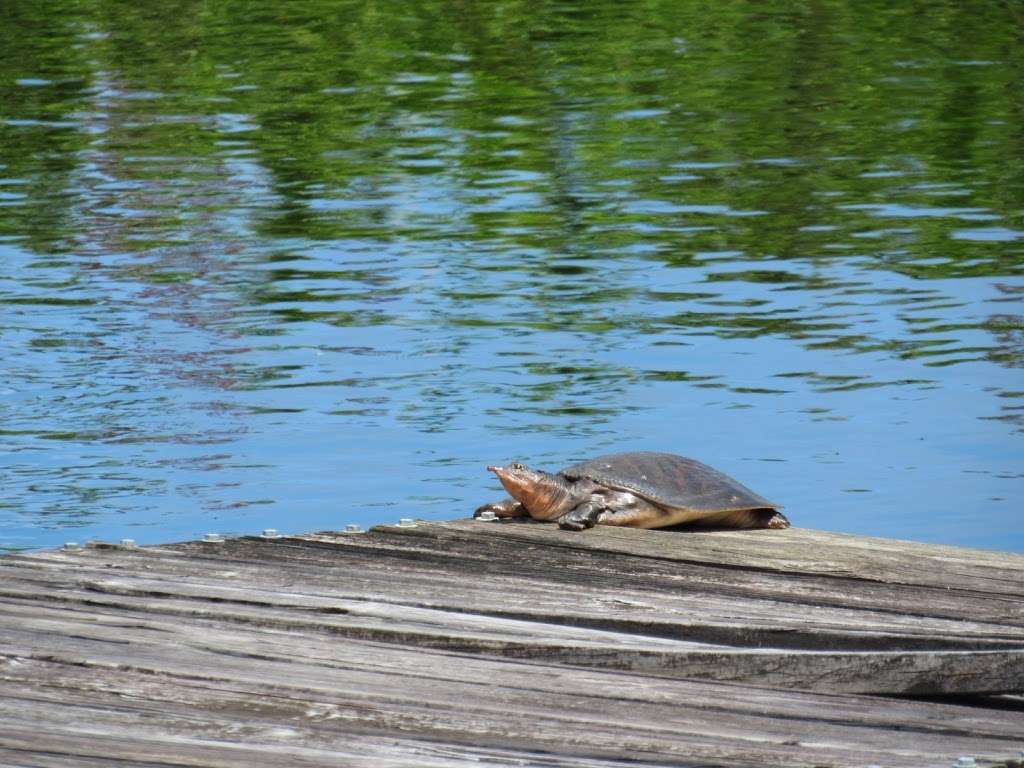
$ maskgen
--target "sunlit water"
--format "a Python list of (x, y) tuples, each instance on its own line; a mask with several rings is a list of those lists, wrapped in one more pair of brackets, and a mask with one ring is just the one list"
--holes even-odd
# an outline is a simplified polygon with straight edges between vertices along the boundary
[(483, 465), (517, 458), (550, 470), (602, 452), (655, 448), (700, 458), (782, 504), (799, 526), (1022, 551), (1024, 388), (1024, 99), (1021, 21), (1005, 3), (934, 6), (923, 16), (877, 3), (835, 3), (759, 13), (701, 4), (592, 3), (585, 6), (327, 3), (175, 5), (160, 9), (88, 0), (76, 3), (14, 4), (0, 11), (0, 472), (0, 548), (39, 547), (88, 538), (169, 541), (206, 533), (300, 532), (413, 518), (454, 519), (503, 494)]

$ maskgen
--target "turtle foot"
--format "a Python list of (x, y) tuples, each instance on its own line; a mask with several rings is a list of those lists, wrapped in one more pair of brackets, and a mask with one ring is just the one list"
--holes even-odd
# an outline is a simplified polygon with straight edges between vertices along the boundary
[(786, 516), (780, 512), (774, 512), (764, 523), (764, 528), (775, 529), (784, 529), (789, 528), (791, 524)]
[(580, 531), (591, 528), (598, 522), (601, 515), (602, 509), (590, 502), (586, 502), (574, 508), (560, 517), (557, 521), (560, 528), (565, 530)]
[(497, 518), (507, 518), (528, 516), (526, 509), (518, 502), (512, 499), (508, 499), (503, 501), (484, 504), (477, 508), (474, 512), (473, 517), (478, 518), (485, 512), (492, 512)]

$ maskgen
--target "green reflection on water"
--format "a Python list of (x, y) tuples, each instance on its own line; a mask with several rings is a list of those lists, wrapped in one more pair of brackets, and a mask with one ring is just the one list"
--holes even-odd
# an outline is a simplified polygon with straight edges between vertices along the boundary
[[(435, 239), (450, 236), (577, 254), (607, 254), (641, 244), (676, 264), (704, 251), (735, 249), (752, 258), (828, 257), (822, 250), (876, 232), (884, 243), (877, 266), (920, 277), (1018, 273), (1021, 247), (950, 238), (963, 223), (944, 215), (915, 222), (910, 232), (883, 228), (906, 217), (893, 203), (919, 210), (965, 207), (996, 213), (1020, 228), (1022, 124), (1020, 22), (1000, 3), (937, 3), (920, 13), (912, 6), (873, 2), (770, 3), (754, 11), (744, 3), (640, 2), (589, 5), (586, 13), (559, 4), (302, 2), (257, 9), (246, 3), (184, 3), (161, 7), (119, 2), (11, 3), (6, 6), (0, 58), (7, 123), (0, 127), (0, 151), (8, 177), (30, 180), (0, 231), (50, 243), (66, 241), (73, 177), (95, 121), (126, 179), (165, 178), (155, 160), (171, 162), (198, 184), (217, 167), (196, 161), (226, 156), (233, 140), (270, 172), (275, 203), (261, 219), (260, 231), (277, 236)], [(396, 220), (404, 179), (435, 175), (454, 198)], [(104, 118), (82, 116), (82, 109), (112, 90), (129, 92)], [(155, 217), (164, 225), (180, 224), (177, 204)], [(51, 129), (11, 122), (11, 118), (55, 123)], [(46, 85), (18, 86), (33, 77)], [(942, 263), (914, 264), (939, 255)], [(753, 271), (744, 279), (771, 279)]]

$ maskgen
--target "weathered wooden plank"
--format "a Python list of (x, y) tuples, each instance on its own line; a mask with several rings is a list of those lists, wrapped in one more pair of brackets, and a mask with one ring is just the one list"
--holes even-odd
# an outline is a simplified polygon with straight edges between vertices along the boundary
[[(955, 692), (994, 693), (1024, 689), (1024, 655), (1021, 629), (1012, 625), (917, 620), (916, 632), (906, 632), (907, 621), (888, 612), (865, 620), (864, 612), (840, 615), (830, 608), (832, 626), (807, 626), (817, 607), (790, 603), (790, 626), (779, 626), (785, 602), (719, 596), (687, 606), (685, 618), (656, 619), (649, 616), (673, 605), (661, 582), (647, 584), (655, 590), (646, 619), (609, 617), (607, 589), (589, 595), (601, 609), (581, 610), (578, 596), (567, 611), (543, 614), (525, 607), (509, 611), (519, 584), (498, 597), (504, 607), (486, 611), (483, 597), (464, 591), (452, 605), (426, 608), (393, 602), (352, 601), (336, 594), (297, 598), (285, 595), (284, 616), (270, 616), (272, 590), (262, 583), (258, 600), (251, 596), (253, 584), (247, 580), (245, 589), (211, 582), (188, 584), (191, 576), (119, 579), (108, 576), (84, 578), (80, 568), (78, 588), (97, 593), (164, 597), (157, 610), (193, 616), (214, 615), (233, 621), (260, 621), (363, 638), (529, 658), (543, 657), (560, 663), (653, 671), (657, 674), (730, 680), (830, 691), (935, 694)], [(447, 570), (466, 561), (467, 541), (482, 541), (491, 548), (510, 540), (491, 534), (496, 528), (477, 525), (464, 532), (455, 524), (429, 526), (430, 536), (418, 534), (414, 540), (422, 553), (431, 541), (445, 557), (420, 575), (420, 582), (433, 585), (439, 563)], [(223, 568), (226, 561), (238, 566), (238, 558), (282, 551), (282, 544), (252, 541), (227, 544), (216, 551), (217, 575), (236, 574)], [(184, 551), (160, 559), (174, 566), (187, 561), (191, 570), (212, 552), (209, 547), (192, 545), (192, 560), (183, 560)], [(601, 558), (600, 566), (627, 583), (633, 565)], [(289, 547), (290, 555), (302, 562), (305, 589), (316, 583), (309, 570), (309, 551)], [(717, 609), (721, 616), (733, 616), (733, 625), (709, 623), (702, 614)], [(303, 610), (329, 611), (334, 616), (298, 616), (296, 599), (306, 604)], [(783, 647), (750, 649), (788, 635)], [(965, 647), (990, 649), (992, 653), (970, 655), (956, 651)], [(503, 562), (516, 562), (519, 552), (515, 548), (501, 553)], [(619, 587), (610, 591), (617, 604), (630, 597)], [(848, 587), (839, 593), (846, 600), (858, 598)], [(51, 561), (77, 557), (55, 553), (48, 556)], [(343, 537), (339, 546), (353, 546), (354, 538)], [(406, 560), (414, 546), (398, 550)], [(676, 576), (689, 579), (693, 566)], [(60, 597), (70, 599), (71, 591), (65, 586)], [(823, 652), (824, 642), (831, 643), (833, 652)], [(397, 541), (410, 541), (405, 529)], [(197, 608), (194, 598), (201, 598), (205, 607)], [(248, 604), (244, 617), (237, 605)], [(265, 614), (256, 616), (255, 602)]]
[[(568, 600), (557, 561), (526, 562), (513, 543), (506, 551), (490, 552), (490, 564), (510, 561), (520, 571), (514, 583), (483, 578), (462, 547), (442, 564), (401, 560), (397, 570), (391, 550), (375, 550), (369, 559), (361, 547), (348, 559), (331, 544), (321, 564), (317, 550), (296, 550), (287, 542), (237, 542), (211, 559), (199, 557), (184, 561), (177, 552), (166, 558), (148, 557), (145, 566), (155, 578), (192, 579), (201, 590), (216, 581), (246, 585), (251, 600), (267, 600), (287, 586), (289, 577), (300, 580), (304, 588), (325, 596), (361, 599), (400, 600), (407, 604), (458, 610), (469, 604), (478, 612), (676, 637), (701, 641), (815, 649), (916, 649), (987, 648), (1019, 644), (1024, 635), (1021, 601), (946, 590), (903, 589), (869, 583), (824, 591), (819, 585), (813, 594), (793, 583), (776, 584), (771, 578), (754, 583), (742, 572), (740, 585), (725, 579), (710, 580), (705, 572), (712, 568), (682, 570), (671, 564), (654, 573), (641, 573), (635, 557), (626, 562), (572, 563), (572, 598)], [(124, 554), (124, 563), (140, 556)]]
[[(126, 600), (121, 603), (121, 614), (136, 618), (137, 626), (174, 628), (184, 616), (196, 621), (224, 622), (253, 625), (262, 628), (301, 632), (310, 631), (354, 639), (399, 643), (422, 647), (456, 649), (472, 652), (486, 652), (519, 657), (552, 655), (569, 656), (576, 651), (584, 654), (589, 650), (600, 656), (617, 650), (646, 654), (660, 649), (668, 653), (699, 649), (719, 649), (714, 645), (635, 636), (621, 633), (556, 626), (544, 628), (543, 634), (538, 633), (536, 623), (392, 605), (351, 603), (348, 609), (338, 602), (331, 616), (310, 618), (235, 606), (195, 607), (182, 600), (161, 600), (159, 610), (151, 608), (153, 601)], [(46, 611), (38, 607), (8, 601), (0, 604), (15, 626), (0, 627), (0, 639), (7, 633), (36, 628), (41, 634), (77, 624), (76, 617), (64, 611)], [(131, 626), (119, 621), (118, 626), (128, 630)], [(89, 620), (88, 625), (103, 626)]]
[[(1024, 612), (1019, 598), (963, 589), (957, 584), (929, 587), (884, 584), (868, 578), (832, 577), (749, 568), (743, 569), (711, 563), (684, 563), (668, 558), (653, 558), (568, 544), (561, 540), (547, 541), (560, 532), (544, 526), (522, 526), (528, 529), (541, 528), (539, 541), (522, 541), (518, 536), (480, 536), (449, 534), (450, 523), (436, 529), (432, 523), (429, 534), (417, 533), (417, 529), (390, 529), (371, 543), (357, 543), (353, 537), (308, 537), (312, 542), (323, 541), (414, 563), (421, 561), (445, 564), (445, 571), (476, 576), (463, 578), (465, 589), (473, 589), (475, 581), (484, 589), (500, 589), (504, 595), (512, 595), (533, 578), (574, 593), (593, 585), (609, 596), (633, 585), (668, 596), (680, 593), (733, 597), (747, 595), (760, 600), (772, 599), (783, 608), (787, 602), (808, 606), (828, 605), (878, 609), (903, 615), (944, 616), (962, 621), (966, 607), (973, 620), (994, 619), (1005, 624), (1024, 626)], [(496, 584), (490, 577), (516, 576), (516, 585)], [(562, 603), (574, 603), (563, 595), (558, 596)], [(489, 529), (503, 531), (505, 526), (499, 525)]]
[[(829, 649), (880, 650), (902, 648), (908, 650), (1020, 647), (1024, 642), (1024, 628), (990, 623), (894, 616), (891, 612), (861, 611), (723, 596), (691, 595), (655, 595), (624, 589), (613, 592), (585, 588), (567, 605), (562, 590), (521, 583), (503, 593), (490, 587), (479, 591), (456, 581), (443, 586), (427, 572), (403, 584), (390, 600), (373, 581), (355, 586), (341, 564), (330, 572), (331, 583), (323, 583), (324, 575), (307, 573), (307, 589), (317, 588), (316, 596), (297, 594), (272, 577), (281, 576), (281, 570), (271, 570), (271, 578), (261, 577), (262, 567), (255, 573), (235, 573), (228, 584), (222, 574), (203, 573), (201, 566), (181, 574), (180, 569), (124, 580), (111, 578), (109, 570), (76, 568), (76, 583), (65, 585), (55, 600), (103, 604), (102, 594), (145, 597), (198, 597), (214, 602), (320, 613), (349, 613), (368, 610), (371, 603), (399, 606), (413, 606), (463, 613), (471, 603), (474, 614), (511, 617), (556, 624), (594, 626), (653, 637), (677, 637), (697, 641), (748, 646), (776, 639), (780, 647)], [(0, 596), (35, 599), (33, 575), (30, 570), (8, 567)], [(164, 600), (161, 610), (170, 610), (175, 604)], [(118, 597), (109, 598), (115, 604), (121, 604)]]
[[(346, 536), (331, 535), (124, 550), (57, 552), (0, 558), (0, 761), (20, 765), (331, 765), (458, 765), (515, 761), (540, 765), (854, 765), (918, 766), (952, 763), (960, 753), (1009, 757), (1019, 746), (1021, 707), (1012, 696), (1000, 700), (1001, 709), (836, 694), (852, 680), (872, 679), (904, 691), (1017, 689), (1022, 673), (1024, 612), (1012, 582), (1022, 559), (988, 552), (975, 557), (916, 546), (898, 574), (900, 543), (873, 544), (805, 532), (800, 547), (820, 543), (828, 553), (803, 558), (821, 572), (790, 564), (784, 547), (761, 557), (748, 541), (731, 542), (728, 534), (632, 533), (604, 541), (543, 526), (456, 522)], [(968, 582), (947, 589), (938, 575), (917, 572), (959, 558)], [(868, 561), (878, 549), (881, 575), (842, 572), (852, 563)], [(645, 555), (642, 537), (667, 536), (688, 547), (681, 557), (659, 539)], [(819, 686), (831, 694), (768, 688), (764, 684)]]
[[(496, 655), (511, 658), (544, 660), (550, 663), (639, 671), (654, 675), (755, 683), (763, 685), (843, 692), (895, 691), (925, 695), (978, 691), (994, 693), (1024, 689), (1024, 650), (955, 652), (843, 653), (737, 649), (590, 630), (570, 630), (557, 626), (540, 628), (525, 622), (423, 610), (389, 606), (352, 604), (347, 614), (312, 620), (259, 621), (257, 626), (294, 631), (325, 631), (347, 638)], [(16, 624), (0, 627), (0, 643), (27, 655), (48, 652), (54, 640), (67, 643), (60, 630), (73, 628), (73, 639), (90, 638), (108, 643), (147, 642), (154, 630), (175, 635), (180, 622), (161, 611), (147, 611), (137, 604), (111, 627), (89, 616), (83, 623), (72, 614), (8, 603), (6, 613)], [(218, 609), (179, 613), (208, 625), (197, 636), (181, 635), (175, 646), (236, 652), (238, 648), (217, 646), (216, 622), (250, 623), (254, 612), (217, 604)]]
[[(281, 724), (261, 728), (249, 719), (240, 721), (208, 720), (179, 714), (174, 720), (152, 711), (135, 718), (125, 716), (124, 708), (117, 708), (115, 718), (102, 718), (102, 708), (76, 703), (74, 712), (64, 713), (65, 717), (81, 717), (84, 713), (103, 724), (104, 732), (72, 722), (41, 734), (32, 721), (56, 721), (64, 708), (58, 703), (48, 707), (31, 706), (24, 699), (26, 717), (21, 728), (0, 725), (0, 765), (22, 768), (107, 768), (111, 766), (191, 766), (195, 768), (238, 768), (243, 765), (264, 768), (318, 768), (341, 765), (356, 768), (453, 768), (470, 765), (528, 764), (590, 768), (626, 768), (637, 764), (631, 761), (570, 757), (540, 758), (527, 748), (519, 750), (443, 744), (410, 738), (346, 734), (343, 738), (321, 739), (323, 746), (314, 749), (307, 744), (317, 730)], [(219, 734), (205, 738), (167, 735), (184, 724)]]
[(633, 528), (600, 526), (581, 534), (559, 530), (556, 526), (515, 519), (486, 523), (470, 520), (458, 520), (417, 528), (388, 527), (389, 535), (437, 539), (447, 533), (453, 540), (466, 534), (478, 538), (476, 526), (489, 525), (491, 537), (510, 537), (519, 542), (566, 548), (639, 555), (647, 559), (660, 558), (672, 561), (889, 583), (981, 591), (1024, 598), (1024, 555), (832, 533), (796, 528), (781, 530), (713, 531), (642, 530)]
[[(605, 592), (624, 586), (629, 579), (663, 594), (675, 590), (715, 595), (773, 597), (782, 602), (795, 591), (801, 604), (860, 605), (860, 599), (879, 600), (881, 609), (914, 609), (900, 602), (907, 596), (907, 585), (878, 584), (869, 565), (863, 575), (833, 580), (802, 572), (740, 570), (709, 561), (680, 568), (676, 559), (648, 556), (609, 557), (620, 554), (610, 550), (597, 550), (593, 553), (556, 537), (553, 548), (546, 540), (564, 533), (550, 526), (490, 525), (475, 523), (489, 532), (486, 537), (471, 529), (464, 535), (465, 522), (451, 538), (449, 529), (458, 523), (433, 524), (429, 529), (388, 528), (373, 537), (336, 537), (330, 542), (357, 548), (359, 562), (366, 564), (369, 551), (379, 556), (386, 547), (389, 556), (407, 566), (422, 557), (426, 566), (444, 565), (444, 571), (453, 573), (461, 589), (473, 589), (474, 583), (483, 590), (511, 591), (508, 584), (495, 584), (486, 577), (491, 573), (541, 579), (564, 590), (586, 589), (590, 582)], [(916, 593), (938, 599), (951, 590), (955, 607), (975, 596), (982, 597), (1000, 622), (1017, 620), (1017, 625), (1024, 628), (1024, 609), (1018, 596), (1010, 598), (984, 588), (973, 592), (958, 582), (955, 575), (950, 575), (936, 588), (925, 588)], [(512, 534), (506, 542), (491, 535), (507, 527), (514, 531), (539, 529), (540, 542), (524, 542)], [(1003, 581), (1022, 590), (1020, 574), (1024, 571), (1024, 558), (1018, 558), (1021, 566)], [(852, 599), (847, 588), (853, 578), (859, 593)], [(569, 601), (561, 594), (557, 595), (563, 604)], [(303, 553), (303, 559), (311, 559), (310, 553)]]
[[(383, 664), (391, 673), (369, 672), (359, 665), (337, 668), (322, 663), (265, 661), (257, 668), (248, 657), (236, 655), (176, 661), (153, 650), (144, 666), (126, 669), (106, 663), (98, 667), (21, 659), (17, 670), (0, 675), (0, 723), (48, 723), (46, 737), (33, 732), (31, 749), (51, 751), (50, 734), (71, 731), (95, 753), (112, 747), (107, 737), (128, 730), (140, 741), (187, 737), (189, 750), (206, 743), (296, 745), (319, 750), (373, 733), (446, 742), (454, 751), (485, 747), (560, 754), (586, 766), (593, 760), (629, 759), (647, 763), (734, 765), (833, 764), (927, 765), (935, 754), (1004, 754), (1019, 727), (1019, 717), (942, 705), (809, 694), (684, 681), (661, 681), (607, 672), (568, 675), (545, 665), (492, 662), (433, 652), (411, 659), (399, 649), (361, 645), (358, 650), (369, 666)], [(252, 754), (242, 753), (227, 763), (239, 765)], [(478, 668), (464, 672), (462, 661)]]

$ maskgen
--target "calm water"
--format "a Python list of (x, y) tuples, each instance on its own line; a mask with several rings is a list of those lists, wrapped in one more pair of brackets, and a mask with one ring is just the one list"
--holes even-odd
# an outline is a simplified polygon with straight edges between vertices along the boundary
[(454, 518), (502, 495), (483, 465), (518, 458), (550, 469), (608, 450), (660, 449), (698, 457), (784, 504), (798, 526), (1024, 551), (1024, 17), (1013, 3), (780, 2), (776, 3), (616, 2), (565, 3), (339, 2), (140, 4), (101, 0), (12, 1), (0, 6), (0, 548), (40, 547), (93, 537), (157, 542), (220, 533), (315, 530), (413, 517)]

